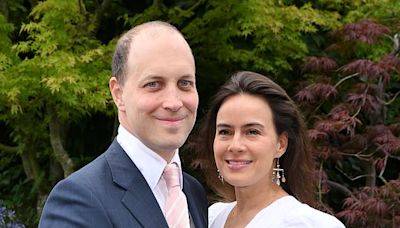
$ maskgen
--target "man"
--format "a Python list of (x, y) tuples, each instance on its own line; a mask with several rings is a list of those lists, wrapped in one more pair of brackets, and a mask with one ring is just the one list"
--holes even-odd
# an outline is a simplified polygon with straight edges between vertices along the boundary
[[(198, 103), (198, 96), (195, 84), (195, 62), (190, 48), (180, 32), (170, 24), (158, 21), (153, 21), (136, 26), (121, 37), (115, 50), (112, 66), (112, 77), (109, 82), (110, 91), (117, 108), (120, 125), (117, 137), (106, 152), (81, 169), (57, 184), (50, 194), (42, 213), (39, 227), (179, 227), (207, 227), (207, 201), (205, 192), (200, 183), (186, 173), (182, 173), (178, 149), (183, 145), (194, 125)], [(175, 226), (174, 221), (168, 220), (171, 215), (168, 211), (169, 188), (164, 173), (167, 164), (180, 168), (179, 181), (183, 186), (183, 192), (178, 188), (181, 195), (186, 196), (187, 204), (178, 207), (186, 226)], [(179, 212), (172, 212), (173, 216)]]

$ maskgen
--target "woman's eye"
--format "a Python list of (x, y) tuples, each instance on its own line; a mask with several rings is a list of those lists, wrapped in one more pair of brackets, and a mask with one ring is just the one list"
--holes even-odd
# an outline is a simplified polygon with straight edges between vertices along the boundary
[(249, 130), (248, 133), (250, 135), (258, 135), (261, 133), (257, 130), (253, 129), (251, 130)]
[(222, 130), (218, 130), (218, 135), (229, 135), (229, 131), (224, 129), (220, 129)]

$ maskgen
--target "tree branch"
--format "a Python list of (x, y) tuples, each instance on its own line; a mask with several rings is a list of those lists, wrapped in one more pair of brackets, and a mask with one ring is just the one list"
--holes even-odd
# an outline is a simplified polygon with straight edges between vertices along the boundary
[(33, 8), (38, 4), (38, 0), (29, 0), (29, 2), (31, 6), (31, 8)]
[(347, 196), (350, 196), (352, 193), (352, 191), (345, 186), (341, 184), (334, 181), (328, 180), (327, 183), (332, 187), (338, 190), (343, 193)]
[(387, 154), (384, 159), (384, 165), (381, 170), (378, 177), (386, 184), (387, 182), (385, 178), (383, 176), (384, 173), (386, 168), (387, 162), (389, 156)]
[(334, 88), (336, 88), (342, 83), (347, 80), (357, 76), (359, 75), (359, 73), (355, 73), (350, 75), (349, 75), (339, 80), (334, 86)]
[[(322, 182), (321, 178), (322, 180), (321, 176), (318, 181), (318, 197), (320, 202), (322, 202)], [(320, 166), (319, 172), (320, 170), (321, 174), (323, 170), (323, 163), (324, 165), (323, 161), (321, 161)]]
[(0, 13), (3, 14), (6, 19), (8, 19), (8, 15), (9, 13), (7, 3), (6, 1), (0, 1)]
[(364, 165), (366, 172), (367, 173), (369, 173), (369, 175), (366, 175), (366, 185), (370, 187), (375, 187), (376, 185), (376, 172), (375, 163), (373, 162), (362, 162), (363, 166)]
[(378, 97), (377, 98), (379, 101), (385, 105), (389, 105), (395, 101), (397, 97), (398, 96), (400, 95), (400, 91), (398, 91), (393, 97), (390, 101), (386, 101)]
[(95, 18), (95, 22), (96, 28), (95, 26), (94, 34), (98, 34), (97, 33), (100, 27), (102, 21), (104, 17), (105, 12), (110, 8), (112, 1), (110, 0), (103, 0), (100, 6), (96, 9)]
[(358, 179), (366, 177), (365, 178), (371, 177), (371, 174), (366, 174), (353, 177), (350, 176), (345, 172), (337, 166), (334, 167), (343, 175), (347, 178), (352, 181), (358, 180)]
[(85, 15), (86, 17), (87, 13), (87, 12), (84, 4), (82, 0), (78, 0), (80, 1), (77, 3), (79, 3), (79, 7), (81, 14)]
[(74, 170), (74, 165), (72, 160), (69, 156), (67, 152), (64, 148), (62, 144), (62, 142), (60, 134), (60, 122), (53, 108), (49, 108), (50, 120), (49, 126), (50, 132), (50, 140), (54, 155), (56, 159), (61, 165), (63, 169), (64, 173), (64, 177), (66, 177), (71, 174)]
[(1, 143), (0, 144), (0, 150), (11, 153), (13, 153), (17, 152), (19, 147), (17, 146), (11, 146), (5, 145)]
[(202, 0), (198, 0), (197, 2), (188, 9), (188, 11), (193, 11), (202, 4), (203, 4), (203, 1)]
[[(34, 187), (37, 188), (37, 192), (38, 196), (37, 201), (37, 206), (36, 208), (38, 213), (40, 214), (45, 200), (47, 196), (47, 192), (46, 188), (48, 185), (47, 186), (47, 181), (44, 177), (45, 173), (44, 168), (39, 165), (38, 161), (36, 156), (35, 149), (30, 150), (32, 151), (25, 151), (20, 155), (22, 160), (23, 169), (26, 176), (28, 180), (32, 180), (34, 184)], [(32, 148), (34, 147), (29, 147)]]

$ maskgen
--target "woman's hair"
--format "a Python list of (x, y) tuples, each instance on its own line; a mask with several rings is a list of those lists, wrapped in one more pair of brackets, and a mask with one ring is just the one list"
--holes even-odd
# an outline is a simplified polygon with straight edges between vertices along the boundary
[[(257, 73), (246, 71), (242, 71), (233, 75), (219, 90), (213, 98), (208, 111), (201, 124), (198, 134), (193, 138), (189, 144), (189, 148), (197, 153), (198, 157), (194, 165), (200, 167), (204, 172), (207, 184), (219, 195), (228, 201), (235, 201), (234, 187), (225, 182), (223, 184), (218, 178), (217, 170), (214, 157), (213, 146), (216, 129), (216, 117), (221, 106), (227, 98), (241, 94), (246, 94), (264, 98), (272, 110), (274, 126), (278, 135), (286, 132), (288, 137), (288, 146), (286, 151), (280, 158), (280, 165), (285, 171), (286, 182), (281, 184), (284, 190), (295, 197), (302, 202), (312, 204), (313, 193), (312, 188), (312, 164), (311, 152), (308, 148), (308, 142), (306, 137), (304, 121), (301, 114), (295, 104), (282, 88), (267, 77)], [(240, 113), (235, 114), (240, 116)]]

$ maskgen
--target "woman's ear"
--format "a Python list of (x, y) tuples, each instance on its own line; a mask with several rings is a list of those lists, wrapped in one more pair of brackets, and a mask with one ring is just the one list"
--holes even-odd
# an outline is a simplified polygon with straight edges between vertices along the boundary
[(277, 156), (275, 157), (279, 158), (280, 157), (285, 153), (288, 146), (288, 134), (285, 132), (280, 135), (279, 135), (278, 139), (277, 148)]

